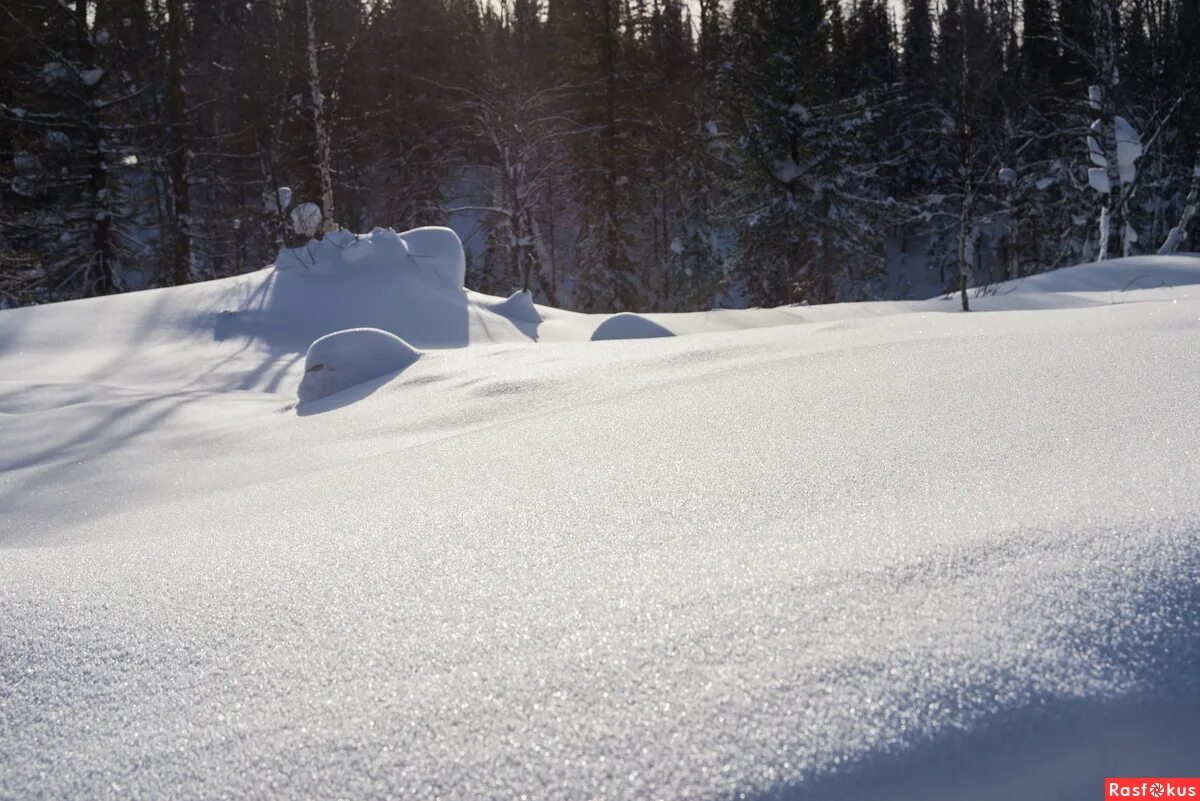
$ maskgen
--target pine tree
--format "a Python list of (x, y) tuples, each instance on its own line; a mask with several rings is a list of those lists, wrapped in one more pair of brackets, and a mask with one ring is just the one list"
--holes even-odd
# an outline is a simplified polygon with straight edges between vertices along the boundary
[(1057, 81), (1061, 85), (1075, 89), (1076, 93), (1083, 90), (1091, 79), (1094, 71), (1095, 41), (1096, 0), (1059, 0), (1058, 11), (1060, 43), (1060, 58)]
[(145, 66), (149, 24), (144, 6), (119, 0), (104, 0), (90, 4), (78, 2), (73, 6), (28, 2), (4, 8), (11, 24), (5, 28), (26, 41), (16, 45), (11, 67), (16, 78), (4, 103), (12, 140), (10, 192), (3, 224), (4, 237), (22, 265), (24, 292), (45, 300), (107, 294), (154, 280), (154, 253), (131, 232), (140, 217), (144, 224), (150, 198), (138, 188), (146, 167), (140, 165), (139, 149), (145, 145), (151, 88), (138, 80)]
[(1049, 0), (1022, 0), (1022, 29), (1021, 62), (1023, 85), (1030, 91), (1039, 91), (1041, 83), (1049, 77), (1058, 59), (1058, 45), (1053, 28), (1053, 12)]
[(933, 72), (933, 28), (929, 0), (904, 0), (905, 16), (903, 48), (904, 58), (904, 74), (908, 83), (914, 87), (924, 85), (931, 79)]

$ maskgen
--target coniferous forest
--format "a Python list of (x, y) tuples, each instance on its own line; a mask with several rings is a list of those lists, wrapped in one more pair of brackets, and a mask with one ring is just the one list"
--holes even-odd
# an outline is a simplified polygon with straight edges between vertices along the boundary
[(1200, 0), (857, 0), (111, 0), (0, 0), (0, 306), (24, 305), (197, 281), (260, 269), (283, 247), (340, 227), (354, 231), (452, 224), (468, 242), (468, 286), (494, 295), (528, 287), (542, 303), (588, 311), (655, 311), (929, 295), (1121, 255), (1194, 250), (1200, 228)]

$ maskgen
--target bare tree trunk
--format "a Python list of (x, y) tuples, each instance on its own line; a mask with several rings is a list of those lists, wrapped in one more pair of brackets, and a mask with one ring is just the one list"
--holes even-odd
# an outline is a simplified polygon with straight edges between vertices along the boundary
[(510, 245), (512, 254), (514, 277), (521, 282), (523, 292), (530, 292), (530, 271), (525, 250), (526, 246), (525, 220), (526, 208), (523, 202), (525, 194), (520, 184), (523, 173), (522, 165), (512, 163), (507, 151), (503, 153), (505, 177), (509, 192), (508, 202), (509, 208), (509, 226), (512, 239)]
[(973, 204), (972, 187), (972, 149), (973, 129), (966, 119), (968, 104), (967, 95), (968, 78), (970, 74), (970, 63), (967, 52), (966, 39), (966, 31), (965, 26), (960, 39), (960, 62), (961, 66), (958, 121), (960, 175), (962, 198), (960, 209), (960, 221), (958, 243), (959, 280), (962, 309), (965, 312), (969, 311), (968, 288), (970, 280), (970, 268), (966, 256), (966, 248), (970, 225), (970, 218)]
[(1103, 261), (1109, 258), (1110, 249), (1109, 244), (1114, 234), (1123, 241), (1125, 237), (1125, 227), (1121, 194), (1120, 172), (1117, 157), (1115, 126), (1111, 109), (1106, 107), (1102, 125), (1102, 147), (1106, 155), (1106, 172), (1108, 184), (1108, 191), (1104, 199), (1106, 223), (1101, 233), (1100, 251), (1099, 260)]
[(1163, 244), (1159, 250), (1157, 255), (1170, 255), (1177, 251), (1181, 243), (1186, 237), (1188, 228), (1192, 220), (1200, 210), (1200, 152), (1198, 152), (1193, 170), (1192, 182), (1182, 211), (1179, 223), (1172, 228)]
[[(556, 243), (555, 220), (557, 213), (554, 203), (554, 180), (552, 174), (548, 180), (548, 199), (547, 203), (549, 210), (548, 220), (549, 224), (549, 235), (550, 291), (546, 293), (551, 300), (552, 305), (558, 305), (554, 298), (557, 292), (557, 260)], [(535, 234), (535, 241), (541, 241), (537, 233), (537, 224), (536, 216), (533, 222)], [(539, 257), (539, 264), (543, 263)], [(546, 286), (543, 282), (543, 291)]]
[(964, 192), (960, 215), (960, 224), (958, 242), (959, 281), (962, 310), (969, 311), (968, 289), (970, 281), (971, 270), (967, 257), (967, 244), (969, 233), (969, 223), (971, 207), (970, 192)]
[[(109, 192), (108, 170), (103, 152), (104, 138), (96, 97), (98, 83), (91, 83), (84, 86), (86, 100), (82, 123), (85, 129), (88, 164), (88, 186), (94, 206), (92, 217), (92, 252), (89, 259), (97, 269), (95, 280), (91, 279), (92, 265), (87, 269), (85, 281), (92, 282), (87, 291), (96, 294), (111, 294), (119, 288), (116, 273), (115, 251), (112, 224), (112, 210), (107, 199)], [(95, 50), (88, 20), (88, 3), (78, 2), (76, 6), (76, 32), (80, 63), (85, 66), (95, 63)], [(95, 10), (99, 16), (101, 10), (97, 2)]]
[(304, 0), (305, 7), (307, 38), (307, 52), (310, 93), (313, 110), (313, 120), (317, 151), (317, 157), (322, 199), (322, 232), (327, 233), (337, 230), (335, 218), (329, 134), (323, 115), (324, 96), (321, 90), (318, 56), (318, 44), (312, 4), (312, 0)]
[[(533, 247), (537, 260), (539, 285), (551, 306), (559, 306), (556, 294), (555, 271), (553, 249), (553, 238), (551, 238), (551, 249), (548, 254), (542, 238), (536, 215), (530, 214), (530, 229), (533, 240)], [(549, 281), (542, 271), (547, 261), (550, 266)], [(553, 212), (550, 217), (551, 228), (553, 232)]]
[(1014, 176), (1008, 185), (1008, 197), (1009, 215), (1007, 236), (1008, 240), (1008, 259), (1007, 276), (1008, 280), (1017, 280), (1020, 276), (1021, 253), (1020, 248), (1020, 223), (1019, 192), (1017, 180)]
[(1100, 71), (1100, 89), (1102, 93), (1100, 100), (1100, 145), (1106, 162), (1107, 192), (1105, 196), (1100, 235), (1099, 261), (1109, 258), (1109, 242), (1115, 233), (1123, 244), (1123, 251), (1127, 248), (1126, 235), (1115, 120), (1116, 114), (1115, 91), (1118, 78), (1116, 60), (1115, 19), (1111, 0), (1100, 0), (1097, 7), (1099, 18), (1096, 39), (1097, 61)]
[(609, 276), (615, 276), (618, 259), (617, 217), (616, 114), (616, 71), (617, 21), (615, 17), (614, 0), (600, 0), (603, 8), (603, 39), (601, 53), (601, 67), (604, 74), (605, 90), (604, 133), (605, 209), (605, 265)]
[(1019, 224), (1014, 210), (1012, 219), (1010, 222), (1008, 263), (1008, 280), (1017, 280), (1020, 276), (1020, 255), (1018, 242)]
[(167, 38), (168, 70), (168, 104), (170, 143), (169, 165), (172, 190), (172, 229), (171, 276), (175, 286), (190, 282), (190, 201), (187, 168), (187, 154), (184, 133), (186, 118), (186, 100), (182, 81), (184, 69), (183, 54), (183, 41), (184, 19), (183, 0), (168, 0), (168, 34)]

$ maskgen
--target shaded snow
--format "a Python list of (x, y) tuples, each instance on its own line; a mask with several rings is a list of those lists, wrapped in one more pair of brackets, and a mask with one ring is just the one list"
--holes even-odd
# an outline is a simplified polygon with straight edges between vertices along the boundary
[[(306, 273), (302, 264), (208, 284), (0, 313), (0, 622), (0, 797), (549, 798), (1095, 798), (1104, 775), (1189, 775), (1200, 740), (1200, 427), (1195, 424), (1200, 344), (1200, 259), (1133, 258), (1060, 271), (998, 287), (962, 315), (949, 300), (635, 317), (682, 336), (600, 344), (588, 341), (607, 318), (540, 308), (542, 323), (520, 326), (493, 309), (502, 300), (459, 290), (406, 259), (405, 235), (375, 234), (357, 258)], [(416, 367), (311, 416), (289, 409), (308, 345), (322, 333), (372, 325), (428, 350)]]

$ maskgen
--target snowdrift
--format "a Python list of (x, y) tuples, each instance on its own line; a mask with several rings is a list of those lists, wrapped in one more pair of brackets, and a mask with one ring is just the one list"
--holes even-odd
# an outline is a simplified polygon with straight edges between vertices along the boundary
[(1064, 268), (1001, 284), (996, 288), (999, 294), (1018, 293), (1122, 293), (1132, 290), (1195, 285), (1200, 283), (1197, 273), (1200, 257), (1192, 255), (1156, 257), (1134, 257)]

